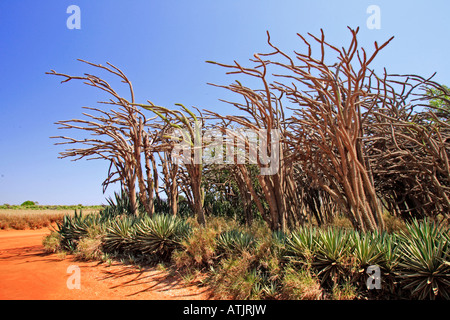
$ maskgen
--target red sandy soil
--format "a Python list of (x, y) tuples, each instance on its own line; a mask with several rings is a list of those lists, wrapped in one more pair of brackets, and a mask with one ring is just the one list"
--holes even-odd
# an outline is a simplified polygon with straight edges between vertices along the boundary
[[(138, 268), (114, 263), (109, 266), (105, 263), (76, 261), (71, 255), (62, 258), (56, 254), (49, 254), (45, 252), (42, 243), (42, 238), (50, 232), (47, 228), (38, 230), (22, 230), (0, 231), (0, 300), (122, 300), (126, 299), (137, 300), (204, 300), (211, 299), (208, 289), (187, 284), (181, 279), (156, 268), (147, 268), (139, 270)], [(66, 270), (72, 265), (80, 267), (80, 289), (68, 289), (67, 280), (73, 275)]]

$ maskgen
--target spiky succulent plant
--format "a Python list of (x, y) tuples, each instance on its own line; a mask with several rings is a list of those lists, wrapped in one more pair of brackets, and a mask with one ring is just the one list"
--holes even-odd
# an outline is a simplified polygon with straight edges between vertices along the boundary
[(147, 217), (143, 218), (136, 226), (135, 233), (135, 244), (139, 251), (144, 254), (154, 254), (160, 257), (165, 258), (169, 257), (172, 251), (181, 246), (182, 241), (188, 236), (191, 230), (191, 226), (183, 220), (171, 215), (159, 214), (151, 218)]
[(412, 297), (420, 299), (434, 299), (439, 298), (450, 299), (450, 243), (447, 231), (441, 228), (433, 222), (427, 221), (419, 223), (416, 219), (407, 225), (407, 232), (401, 233), (401, 243), (399, 247), (401, 275), (403, 289), (410, 291)]
[(312, 265), (318, 270), (318, 274), (321, 278), (323, 283), (336, 283), (343, 275), (348, 274), (348, 265), (349, 255), (351, 251), (351, 240), (348, 232), (342, 229), (336, 228), (329, 228), (325, 230), (319, 229), (317, 240), (317, 249), (315, 253), (315, 258)]
[(95, 225), (100, 223), (100, 219), (98, 215), (94, 214), (83, 215), (81, 212), (79, 214), (75, 209), (74, 215), (65, 215), (62, 221), (57, 223), (56, 232), (60, 233), (61, 243), (61, 248), (67, 250), (72, 251), (76, 251), (77, 242), (88, 233), (89, 228)]
[(249, 233), (234, 229), (226, 231), (218, 235), (217, 242), (217, 247), (219, 251), (223, 253), (236, 252), (241, 252), (245, 250), (251, 249), (256, 243), (254, 237)]
[(316, 228), (308, 227), (301, 227), (294, 231), (287, 237), (286, 242), (286, 254), (289, 259), (294, 262), (306, 263), (310, 263), (315, 255), (317, 248), (317, 242), (318, 232)]
[(109, 224), (106, 228), (106, 234), (103, 241), (103, 248), (105, 252), (112, 253), (121, 253), (129, 251), (134, 251), (134, 239), (136, 218), (124, 216), (118, 217), (109, 223)]

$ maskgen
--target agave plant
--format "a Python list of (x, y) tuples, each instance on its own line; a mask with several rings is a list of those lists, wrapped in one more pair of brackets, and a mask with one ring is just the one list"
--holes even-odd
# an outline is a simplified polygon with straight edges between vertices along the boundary
[(348, 274), (347, 270), (349, 257), (351, 250), (351, 242), (349, 234), (345, 230), (336, 228), (329, 228), (325, 230), (319, 229), (317, 240), (317, 249), (315, 252), (315, 258), (312, 265), (318, 270), (318, 274), (322, 279), (322, 284), (329, 282), (330, 280), (336, 284), (342, 275)]
[[(108, 202), (108, 207), (103, 210), (102, 213), (111, 217), (122, 215), (133, 215), (130, 209), (131, 208), (131, 204), (128, 193), (123, 190), (120, 193), (114, 192), (114, 200), (111, 196), (105, 200)], [(140, 198), (138, 194), (136, 198), (138, 210), (139, 213), (145, 213), (145, 209), (144, 205), (140, 202)]]
[(155, 254), (163, 258), (169, 257), (172, 251), (181, 246), (182, 241), (190, 234), (191, 226), (183, 220), (180, 219), (171, 215), (157, 214), (152, 218), (146, 217), (142, 219), (140, 223), (136, 225), (136, 230), (135, 237), (136, 245), (141, 253), (146, 254)]
[(59, 233), (61, 238), (61, 248), (71, 251), (75, 251), (78, 241), (88, 233), (89, 228), (96, 224), (100, 224), (100, 218), (96, 215), (93, 214), (83, 215), (81, 210), (79, 214), (75, 209), (74, 215), (64, 215), (62, 222), (57, 222), (57, 227), (55, 231)]
[(353, 280), (360, 286), (366, 283), (368, 276), (366, 269), (370, 266), (377, 265), (379, 266), (383, 258), (383, 253), (380, 249), (380, 246), (378, 244), (380, 240), (378, 233), (364, 233), (356, 231), (352, 231), (349, 236), (350, 238), (351, 256), (353, 259)]
[(317, 250), (317, 241), (318, 233), (316, 228), (306, 227), (302, 227), (291, 233), (289, 237), (286, 240), (286, 254), (289, 259), (294, 262), (308, 263), (312, 262), (313, 259)]
[(401, 258), (399, 265), (401, 268), (401, 275), (403, 288), (410, 291), (412, 297), (416, 297), (420, 299), (434, 299), (439, 298), (450, 299), (450, 242), (448, 236), (442, 228), (438, 227), (435, 223), (428, 221), (421, 223), (415, 220), (411, 223), (407, 224), (407, 232), (402, 232), (399, 250)]
[(228, 253), (233, 252), (241, 252), (245, 250), (249, 250), (255, 246), (256, 242), (254, 238), (251, 234), (234, 229), (226, 231), (218, 235), (217, 242), (217, 247), (220, 252), (224, 252)]
[(399, 254), (398, 250), (399, 246), (399, 238), (395, 233), (390, 234), (386, 232), (373, 231), (372, 233), (373, 237), (377, 239), (376, 244), (378, 248), (382, 255), (380, 262), (379, 260), (380, 265), (385, 271), (390, 272), (394, 272), (398, 266), (399, 260)]
[(134, 251), (134, 239), (136, 218), (124, 216), (123, 217), (119, 217), (109, 223), (109, 224), (106, 228), (106, 234), (103, 241), (103, 245), (104, 251), (109, 252), (117, 252), (122, 253), (128, 251)]
[(381, 240), (378, 233), (362, 233), (355, 231), (351, 233), (350, 239), (352, 244), (352, 255), (355, 259), (355, 262), (359, 272), (363, 272), (368, 266), (373, 265), (379, 265), (383, 258), (383, 251), (380, 251), (379, 243)]
[(378, 239), (377, 243), (378, 251), (382, 253), (381, 259), (378, 263), (381, 269), (382, 275), (382, 283), (381, 287), (383, 292), (391, 294), (395, 294), (398, 289), (400, 289), (398, 285), (398, 267), (400, 258), (399, 249), (399, 237), (395, 234), (390, 234), (386, 232), (382, 232), (374, 231), (372, 235)]
[(272, 234), (272, 246), (275, 253), (281, 258), (286, 257), (287, 253), (286, 245), (288, 237), (285, 232), (279, 231), (273, 231)]

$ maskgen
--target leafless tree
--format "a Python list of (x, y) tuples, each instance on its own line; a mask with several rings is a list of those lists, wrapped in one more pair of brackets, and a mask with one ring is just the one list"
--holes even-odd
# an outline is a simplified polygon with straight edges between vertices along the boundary
[[(65, 78), (62, 83), (74, 80), (80, 80), (87, 85), (104, 91), (112, 97), (107, 101), (100, 101), (99, 103), (111, 106), (116, 108), (106, 111), (99, 108), (83, 107), (87, 110), (93, 111), (98, 114), (83, 113), (87, 119), (76, 119), (57, 121), (62, 129), (78, 129), (89, 133), (91, 137), (83, 139), (77, 139), (65, 136), (51, 137), (62, 139), (58, 145), (67, 145), (76, 144), (77, 148), (70, 148), (60, 153), (62, 158), (75, 157), (74, 161), (85, 158), (89, 160), (102, 159), (109, 161), (110, 165), (107, 177), (103, 183), (103, 191), (112, 183), (119, 181), (128, 194), (132, 212), (137, 215), (137, 203), (136, 194), (139, 194), (140, 200), (149, 214), (154, 213), (153, 198), (157, 177), (154, 170), (150, 170), (152, 164), (155, 169), (155, 162), (153, 156), (153, 145), (159, 138), (159, 133), (148, 130), (148, 125), (153, 119), (148, 118), (134, 105), (135, 97), (132, 84), (121, 70), (109, 63), (105, 66), (81, 60), (80, 61), (117, 77), (128, 86), (130, 93), (130, 99), (124, 98), (103, 79), (95, 75), (87, 74), (80, 76), (73, 76), (52, 71), (47, 73)], [(143, 164), (147, 170), (144, 175)], [(136, 181), (139, 186), (136, 190)]]
[[(211, 63), (230, 69), (227, 73), (245, 75), (258, 79), (261, 83), (263, 89), (255, 90), (244, 86), (239, 81), (227, 86), (212, 84), (215, 86), (227, 89), (243, 97), (244, 103), (224, 101), (232, 104), (240, 111), (244, 112), (245, 116), (223, 115), (211, 111), (207, 112), (216, 118), (230, 121), (243, 128), (253, 131), (258, 134), (263, 150), (250, 150), (254, 148), (258, 149), (257, 145), (249, 143), (248, 139), (237, 131), (231, 140), (237, 145), (245, 145), (249, 150), (248, 154), (259, 155), (254, 159), (262, 172), (266, 172), (269, 174), (261, 174), (257, 177), (265, 199), (269, 207), (270, 223), (272, 230), (286, 230), (288, 223), (295, 224), (295, 219), (299, 217), (297, 210), (299, 207), (298, 198), (295, 193), (295, 183), (292, 172), (292, 168), (289, 164), (291, 160), (287, 153), (285, 117), (281, 98), (270, 85), (267, 79), (267, 68), (268, 62), (262, 59), (256, 53), (251, 61), (255, 66), (247, 68), (235, 61), (234, 65), (230, 65), (209, 61)], [(252, 183), (244, 167), (240, 166), (240, 174), (245, 182), (261, 215), (265, 217), (266, 213), (253, 190)], [(271, 161), (264, 161), (261, 153)], [(226, 131), (223, 125), (222, 130)]]

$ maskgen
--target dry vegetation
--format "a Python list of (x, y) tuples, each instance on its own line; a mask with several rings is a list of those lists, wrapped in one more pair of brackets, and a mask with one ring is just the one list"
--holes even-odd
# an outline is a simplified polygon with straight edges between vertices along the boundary
[[(72, 215), (75, 210), (61, 209), (46, 210), (28, 209), (0, 209), (0, 230), (4, 230), (13, 229), (17, 230), (38, 229), (52, 226), (55, 226), (55, 223), (61, 221), (65, 215)], [(98, 213), (97, 209), (92, 209), (90, 210), (84, 210), (85, 213)]]

